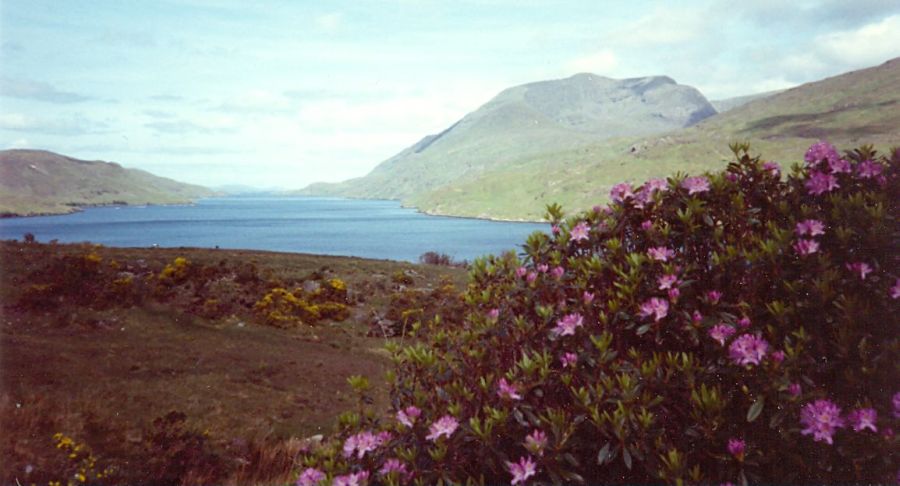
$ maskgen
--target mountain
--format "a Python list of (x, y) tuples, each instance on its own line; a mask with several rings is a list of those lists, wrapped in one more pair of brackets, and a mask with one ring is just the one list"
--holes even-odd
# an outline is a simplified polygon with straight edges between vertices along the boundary
[(492, 171), (537, 155), (576, 149), (607, 138), (658, 133), (692, 125), (717, 112), (697, 89), (675, 83), (670, 77), (660, 76), (619, 80), (583, 73), (564, 79), (531, 83), (506, 89), (487, 103), (440, 133), (428, 136), (377, 166), (368, 176), (337, 184), (314, 184), (303, 190), (303, 194), (399, 199), (405, 199), (461, 179)]
[(187, 203), (196, 198), (213, 195), (212, 190), (156, 176), (141, 170), (124, 168), (118, 164), (100, 161), (85, 161), (42, 150), (0, 150), (0, 214), (5, 216), (67, 213), (76, 211), (79, 206), (122, 204), (168, 204)]
[[(786, 165), (801, 160), (807, 146), (824, 138), (844, 150), (867, 142), (884, 151), (900, 143), (900, 57), (878, 66), (851, 72), (803, 85), (752, 101), (723, 113), (708, 117), (687, 127), (647, 136), (626, 136), (602, 140), (597, 136), (591, 144), (566, 147), (556, 146), (495, 160), (485, 171), (457, 174), (422, 191), (392, 192), (392, 180), (404, 180), (408, 173), (420, 175), (465, 163), (465, 159), (449, 154), (432, 167), (410, 164), (391, 166), (395, 161), (408, 162), (401, 154), (381, 164), (368, 176), (339, 186), (341, 196), (369, 196), (372, 192), (368, 182), (376, 180), (386, 186), (381, 196), (396, 198), (427, 213), (503, 219), (541, 219), (546, 203), (558, 202), (571, 212), (587, 208), (607, 200), (610, 186), (622, 181), (641, 182), (650, 177), (668, 176), (678, 171), (693, 173), (720, 168), (733, 158), (727, 145), (735, 141), (749, 141), (753, 152)], [(492, 142), (504, 146), (503, 138)]]
[(755, 100), (770, 97), (785, 90), (774, 90), (766, 92), (729, 98), (717, 100), (710, 100), (710, 102), (718, 113), (723, 113), (732, 109), (737, 108)]

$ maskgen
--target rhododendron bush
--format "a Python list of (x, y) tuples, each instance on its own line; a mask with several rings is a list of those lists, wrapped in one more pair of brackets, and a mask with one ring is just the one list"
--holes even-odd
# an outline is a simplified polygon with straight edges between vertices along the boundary
[(474, 263), (466, 296), (468, 311), (463, 322), (430, 321), (417, 327), (417, 342), (392, 348), (396, 368), (391, 377), (394, 409), (385, 415), (361, 408), (341, 415), (340, 430), (309, 453), (298, 473), (298, 484), (577, 483), (883, 483), (896, 481), (900, 400), (898, 219), (900, 151), (886, 157), (865, 146), (843, 156), (823, 141), (814, 145), (785, 178), (777, 164), (748, 156), (748, 146), (732, 146), (738, 160), (721, 173), (617, 185), (611, 192), (611, 205), (565, 219), (559, 206), (547, 208), (553, 231), (531, 235), (521, 256), (510, 254), (482, 259)]

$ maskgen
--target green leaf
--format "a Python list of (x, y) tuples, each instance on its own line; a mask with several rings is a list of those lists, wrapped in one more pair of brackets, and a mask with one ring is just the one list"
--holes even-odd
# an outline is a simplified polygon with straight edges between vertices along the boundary
[(765, 397), (759, 397), (751, 406), (748, 410), (747, 417), (747, 422), (752, 422), (756, 420), (762, 412), (764, 405), (765, 401)]
[(632, 458), (630, 453), (627, 447), (623, 447), (623, 459), (627, 469), (631, 470), (632, 464)]
[(610, 452), (610, 445), (608, 442), (604, 447), (600, 449), (597, 458), (598, 465), (604, 464), (607, 460), (609, 456)]

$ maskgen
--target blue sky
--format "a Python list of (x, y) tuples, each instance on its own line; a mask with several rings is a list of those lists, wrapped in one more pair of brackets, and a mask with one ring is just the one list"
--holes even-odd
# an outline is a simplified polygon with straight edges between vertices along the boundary
[(2, 0), (0, 14), (0, 148), (42, 148), (80, 158), (110, 160), (181, 180), (213, 186), (227, 184), (298, 188), (315, 181), (336, 181), (363, 175), (379, 163), (428, 134), (439, 132), (508, 86), (586, 72), (618, 78), (662, 74), (700, 89), (710, 100), (783, 88), (883, 62), (900, 54), (900, 3), (894, 0), (752, 1), (723, 0), (648, 2), (489, 0), (485, 1), (369, 0), (319, 2), (289, 1), (256, 2), (208, 0), (132, 1), (77, 1)]

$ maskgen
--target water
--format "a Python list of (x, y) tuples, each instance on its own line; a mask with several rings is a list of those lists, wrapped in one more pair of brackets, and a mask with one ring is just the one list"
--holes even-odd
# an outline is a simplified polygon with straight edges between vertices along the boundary
[(428, 216), (400, 206), (398, 202), (324, 198), (232, 197), (199, 200), (195, 205), (175, 206), (135, 206), (88, 208), (81, 212), (69, 215), (0, 219), (0, 239), (21, 239), (25, 233), (33, 233), (38, 241), (82, 242), (86, 241), (120, 247), (212, 247), (265, 250), (365, 257), (369, 258), (416, 261), (423, 252), (432, 251), (448, 254), (456, 260), (470, 260), (487, 253), (498, 253), (511, 249), (518, 250), (532, 231), (549, 231), (546, 224), (498, 222), (472, 219)]

